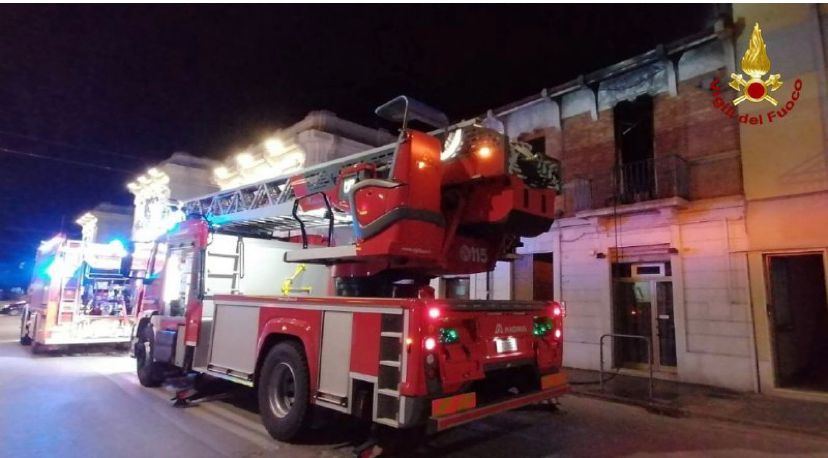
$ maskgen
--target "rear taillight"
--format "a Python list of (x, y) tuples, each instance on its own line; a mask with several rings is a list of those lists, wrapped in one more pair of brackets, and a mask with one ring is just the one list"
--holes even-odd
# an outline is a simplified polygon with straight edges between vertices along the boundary
[(562, 335), (562, 333), (561, 329), (555, 329), (554, 334), (555, 339), (560, 339)]
[(428, 314), (429, 318), (434, 319), (436, 319), (440, 317), (441, 313), (440, 309), (436, 307), (432, 307), (428, 309)]
[(431, 351), (435, 349), (436, 347), (436, 341), (433, 337), (429, 337), (424, 340), (424, 346), (427, 351)]
[(460, 340), (459, 332), (454, 328), (441, 328), (439, 331), (439, 339), (440, 343), (445, 344), (451, 344), (456, 343)]
[(562, 315), (562, 311), (561, 307), (556, 305), (553, 309), (552, 312), (553, 316), (555, 317), (559, 317)]

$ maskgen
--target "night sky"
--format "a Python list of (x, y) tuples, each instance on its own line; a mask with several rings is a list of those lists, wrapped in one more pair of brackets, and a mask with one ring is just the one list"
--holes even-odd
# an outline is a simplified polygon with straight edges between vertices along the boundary
[(299, 121), (309, 110), (328, 109), (340, 116), (375, 127), (394, 128), (373, 117), (373, 108), (394, 96), (407, 93), (445, 111), (453, 119), (466, 118), (529, 95), (710, 26), (714, 8), (704, 5), (660, 6), (380, 6), (52, 6), (0, 6), (0, 238), (0, 286), (27, 283), (26, 274), (17, 269), (20, 262), (30, 262), (38, 242), (61, 230), (79, 232), (73, 219), (100, 202), (131, 204), (124, 183), (176, 150), (220, 159), (276, 129)]

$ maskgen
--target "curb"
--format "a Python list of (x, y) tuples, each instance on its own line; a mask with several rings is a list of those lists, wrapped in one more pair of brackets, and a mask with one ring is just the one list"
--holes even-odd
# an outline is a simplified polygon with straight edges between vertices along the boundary
[(828, 431), (821, 429), (813, 430), (793, 427), (779, 423), (765, 422), (742, 418), (699, 412), (680, 407), (668, 401), (655, 401), (643, 400), (604, 393), (572, 390), (570, 394), (581, 397), (603, 400), (616, 403), (640, 407), (651, 413), (677, 418), (696, 418), (709, 419), (746, 426), (759, 427), (773, 430), (805, 435), (812, 437), (828, 438)]

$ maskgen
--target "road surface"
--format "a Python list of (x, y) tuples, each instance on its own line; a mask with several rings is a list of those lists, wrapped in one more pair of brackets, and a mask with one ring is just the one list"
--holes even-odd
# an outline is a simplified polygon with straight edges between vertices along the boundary
[[(253, 410), (222, 401), (214, 401), (183, 409), (171, 408), (166, 390), (141, 388), (133, 374), (134, 360), (115, 353), (34, 355), (17, 343), (18, 318), (0, 316), (0, 457), (130, 458), (157, 457), (193, 458), (224, 457), (352, 457), (348, 438), (352, 436), (347, 418), (338, 417), (321, 425), (311, 444), (295, 445), (280, 443), (270, 438)], [(704, 420), (668, 418), (651, 414), (639, 408), (570, 396), (563, 398), (561, 411), (554, 413), (542, 408), (522, 409), (456, 429), (432, 439), (417, 455), (448, 457), (601, 457), (790, 456), (828, 456), (828, 440)]]

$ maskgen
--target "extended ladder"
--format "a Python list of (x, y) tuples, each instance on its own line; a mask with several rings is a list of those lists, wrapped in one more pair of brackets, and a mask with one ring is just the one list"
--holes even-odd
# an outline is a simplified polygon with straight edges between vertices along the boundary
[[(270, 237), (276, 232), (299, 230), (300, 224), (292, 214), (296, 194), (294, 187), (301, 183), (305, 190), (306, 195), (326, 191), (334, 186), (341, 169), (361, 163), (374, 163), (379, 171), (391, 164), (396, 144), (391, 144), (313, 166), (296, 173), (272, 178), (230, 189), (220, 191), (184, 202), (183, 207), (185, 214), (200, 214), (207, 218), (213, 226), (221, 228), (222, 232), (263, 237)], [(308, 228), (329, 225), (329, 219), (323, 214), (305, 214), (301, 215), (303, 224)], [(337, 212), (332, 215), (335, 225), (350, 225), (350, 215)]]

